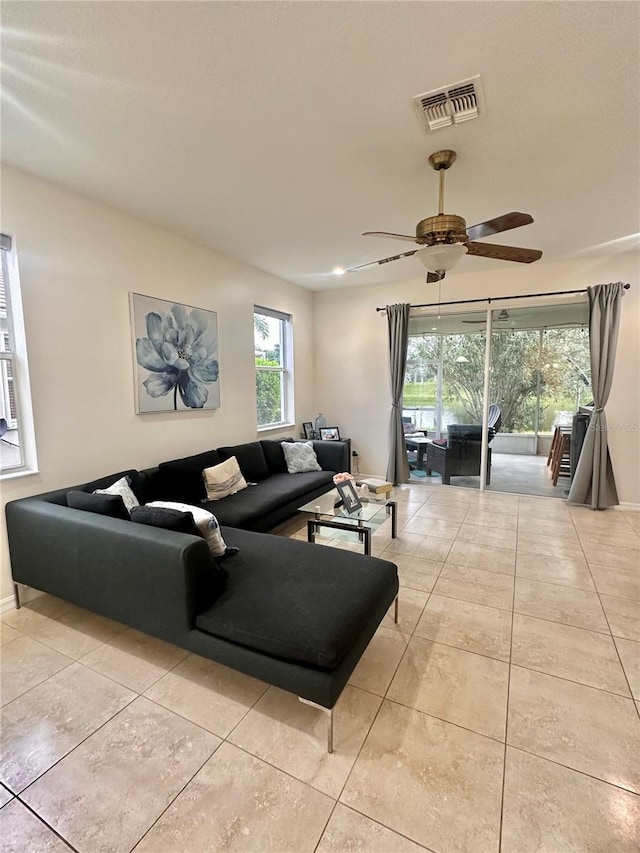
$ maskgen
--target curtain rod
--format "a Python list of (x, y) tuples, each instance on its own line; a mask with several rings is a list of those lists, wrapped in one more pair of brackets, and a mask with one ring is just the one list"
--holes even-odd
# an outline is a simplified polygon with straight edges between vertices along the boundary
[[(588, 289), (583, 289), (518, 295), (503, 297), (488, 297), (484, 298), (432, 303), (426, 303), (414, 305), (410, 305), (410, 308), (415, 308), (438, 307), (454, 305), (469, 304), (482, 302), (490, 305), (494, 302), (516, 299), (522, 299), (548, 296), (586, 293)], [(386, 307), (377, 307), (375, 311), (380, 312), (386, 311)], [(630, 283), (623, 284), (624, 290), (630, 289)]]

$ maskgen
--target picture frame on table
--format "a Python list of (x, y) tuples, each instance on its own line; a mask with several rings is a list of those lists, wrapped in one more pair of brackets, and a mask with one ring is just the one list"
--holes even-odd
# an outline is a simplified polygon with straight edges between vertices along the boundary
[(354, 512), (362, 508), (362, 503), (356, 490), (354, 480), (347, 480), (336, 484), (336, 488), (342, 500), (344, 508), (350, 513)]
[(340, 439), (339, 427), (325, 427), (320, 429), (320, 440), (328, 440), (339, 441)]
[(307, 440), (311, 440), (315, 439), (315, 431), (312, 422), (303, 422), (302, 426), (305, 439)]

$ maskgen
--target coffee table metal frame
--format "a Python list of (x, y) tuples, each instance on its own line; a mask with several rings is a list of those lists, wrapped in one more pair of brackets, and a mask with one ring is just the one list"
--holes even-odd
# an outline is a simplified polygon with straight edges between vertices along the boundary
[[(307, 520), (307, 541), (315, 544), (315, 537), (322, 527), (356, 533), (360, 542), (364, 544), (364, 555), (371, 556), (371, 548), (372, 527), (367, 526), (366, 522), (372, 521), (376, 514), (370, 519), (359, 517), (358, 513), (362, 510), (358, 510), (351, 514), (326, 518), (330, 513), (313, 509), (313, 517)], [(374, 503), (378, 508), (378, 512), (384, 508), (387, 515), (391, 515), (392, 538), (397, 538), (397, 501), (387, 500), (382, 501), (370, 499), (368, 503), (364, 504), (364, 508)], [(343, 517), (344, 521), (336, 520)]]

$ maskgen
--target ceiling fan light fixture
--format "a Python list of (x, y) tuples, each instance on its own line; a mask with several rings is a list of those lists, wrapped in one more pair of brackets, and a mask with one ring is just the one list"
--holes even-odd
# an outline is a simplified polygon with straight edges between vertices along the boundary
[(415, 255), (429, 272), (446, 272), (452, 269), (459, 261), (467, 251), (466, 245), (462, 243), (455, 244), (437, 244), (419, 249)]

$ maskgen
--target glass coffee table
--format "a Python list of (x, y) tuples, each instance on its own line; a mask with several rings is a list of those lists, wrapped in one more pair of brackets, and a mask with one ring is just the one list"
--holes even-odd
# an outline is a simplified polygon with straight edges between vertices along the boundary
[(376, 498), (373, 494), (364, 501), (361, 508), (349, 513), (342, 504), (336, 505), (340, 498), (339, 493), (335, 489), (299, 507), (299, 511), (312, 514), (307, 523), (307, 542), (315, 543), (315, 537), (321, 528), (325, 528), (356, 533), (360, 542), (364, 544), (364, 555), (371, 555), (371, 542), (372, 532), (376, 529), (390, 516), (391, 518), (392, 538), (397, 538), (397, 502), (381, 498)]

